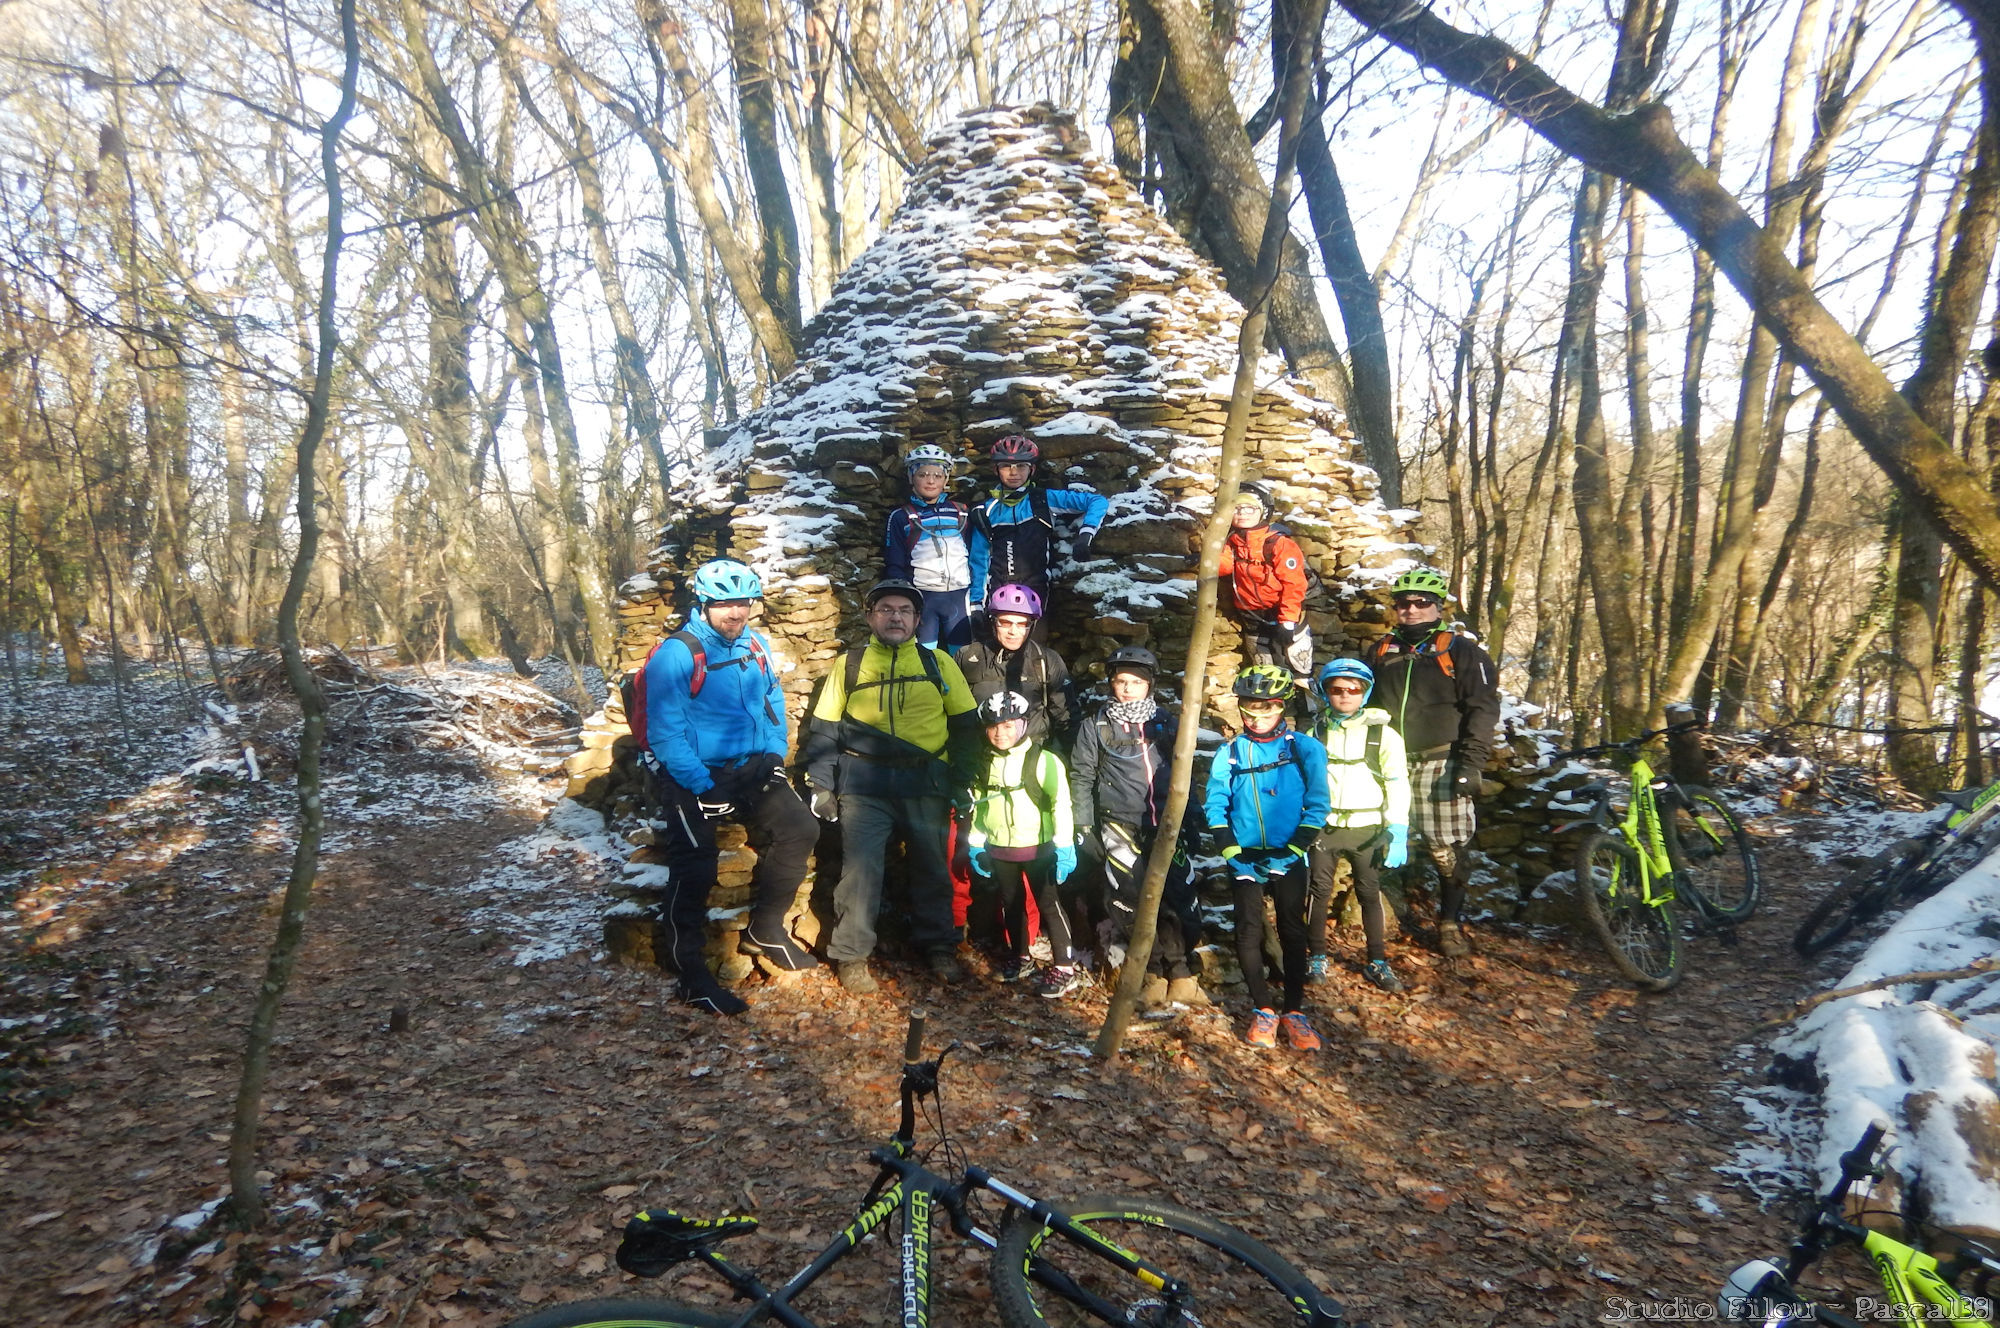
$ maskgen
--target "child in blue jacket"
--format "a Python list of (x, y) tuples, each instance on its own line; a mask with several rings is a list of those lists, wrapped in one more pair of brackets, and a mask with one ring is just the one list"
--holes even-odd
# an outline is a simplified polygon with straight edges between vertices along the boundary
[[(1244, 730), (1218, 751), (1212, 761), (1204, 806), (1211, 839), (1233, 872), (1236, 949), (1254, 1008), (1245, 1039), (1251, 1046), (1275, 1046), (1281, 1026), (1288, 1045), (1300, 1051), (1317, 1051), (1322, 1043), (1303, 1012), (1308, 953), (1308, 856), (1330, 809), (1327, 750), (1318, 740), (1289, 728), (1283, 713), (1295, 685), (1287, 668), (1257, 664), (1242, 671), (1233, 686)], [(1273, 899), (1283, 972), (1283, 1012), (1272, 1009), (1263, 948), (1264, 898)]]
[(939, 446), (927, 444), (912, 449), (903, 460), (912, 497), (891, 511), (887, 520), (884, 553), (884, 579), (909, 582), (924, 593), (916, 637), (920, 645), (954, 654), (972, 641), (968, 596), (973, 577), (970, 549), (971, 516), (967, 505), (944, 495), (957, 460)]
[[(1040, 456), (1038, 444), (1021, 434), (999, 438), (989, 453), (1001, 485), (971, 509), (972, 533), (969, 543), (971, 575), (969, 598), (975, 615), (980, 615), (989, 588), (1012, 584), (1030, 586), (1046, 605), (1049, 599), (1054, 559), (1054, 512), (1067, 511), (1078, 513), (1079, 529), (1071, 544), (1071, 562), (1080, 563), (1090, 559), (1094, 538), (1107, 513), (1107, 500), (1099, 494), (1076, 490), (1046, 488), (1032, 478)], [(1046, 643), (1046, 619), (1037, 622), (1033, 639)]]

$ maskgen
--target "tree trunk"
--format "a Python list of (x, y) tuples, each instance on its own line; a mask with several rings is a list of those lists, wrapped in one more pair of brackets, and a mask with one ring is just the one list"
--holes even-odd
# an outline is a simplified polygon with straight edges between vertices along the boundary
[(793, 344), (797, 346), (801, 323), (799, 289), (799, 239), (782, 162), (776, 106), (773, 33), (766, 0), (729, 0), (731, 62), (737, 94), (739, 133), (760, 221), (760, 290)]
[[(1387, 0), (1339, 0), (1350, 13), (1454, 83), (1513, 111), (1560, 150), (1645, 190), (1706, 251), (1819, 387), (1858, 442), (1989, 586), (2000, 585), (2000, 502), (1895, 390), (1862, 348), (1829, 314), (1774, 240), (1760, 229), (1715, 177), (1696, 160), (1674, 132), (1671, 114), (1659, 103), (1612, 115), (1579, 99), (1501, 40), (1461, 32), (1426, 10)], [(1697, 665), (1665, 681), (1670, 694), (1680, 694)]]
[[(1155, 843), (1171, 846), (1179, 835), (1191, 791), (1196, 744), (1218, 596), (1220, 558), (1229, 530), (1233, 499), (1241, 477), (1243, 447), (1254, 397), (1269, 300), (1264, 298), (1277, 284), (1288, 225), (1289, 187), (1309, 83), (1312, 47), (1296, 42), (1280, 82), (1280, 134), (1278, 155), (1251, 287), (1239, 333), (1239, 358), (1218, 459), (1216, 501), (1202, 538), (1189, 645), (1183, 672), (1183, 707), (1166, 801), (1161, 810)], [(1151, 853), (1121, 977), (1092, 1053), (1107, 1064), (1115, 1059), (1143, 986), (1171, 853)], [(1324, 15), (1324, 0), (1305, 0), (1301, 12), (1315, 32)]]
[(849, 54), (877, 119), (890, 136), (889, 146), (906, 168), (912, 167), (925, 156), (926, 146), (909, 113), (892, 89), (879, 64), (880, 40), (880, 0), (863, 0), (859, 12), (854, 16)]
[(326, 716), (325, 696), (301, 652), (299, 611), (317, 549), (316, 450), (327, 432), (336, 342), (335, 308), (339, 257), (343, 236), (342, 190), (338, 168), (338, 147), (343, 127), (354, 110), (361, 57), (353, 0), (341, 0), (340, 16), (344, 53), (340, 103), (320, 131), (322, 168), (327, 199), (327, 221), (318, 304), (317, 347), (305, 421), (298, 448), (296, 515), (300, 540), (278, 616), (277, 631), (288, 679), (299, 701), (302, 719), (296, 782), (300, 812), (298, 841), (282, 902), (278, 927), (252, 1010), (234, 1113), (228, 1160), (232, 1206), (245, 1225), (261, 1224), (264, 1206), (256, 1177), (257, 1129), (278, 1013), (302, 944), (323, 824), (319, 761)]

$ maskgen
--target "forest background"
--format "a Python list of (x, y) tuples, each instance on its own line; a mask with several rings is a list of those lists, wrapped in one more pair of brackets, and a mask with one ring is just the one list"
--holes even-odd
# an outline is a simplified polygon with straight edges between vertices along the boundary
[[(1271, 305), (1271, 337), (1294, 369), (1343, 406), (1391, 501), (1415, 510), (1510, 687), (1580, 739), (1633, 726), (1687, 694), (1725, 726), (1779, 728), (1928, 788), (1985, 775), (1975, 737), (1995, 707), (1990, 578), (2000, 544), (2000, 375), (1983, 371), (2000, 200), (2000, 17), (1980, 5), (1830, 0), (1514, 4), (1465, 15), (1346, 0), (1306, 31), (1292, 0), (1241, 8), (1223, 0), (858, 0), (469, 4), (362, 0), (358, 105), (337, 146), (347, 209), (329, 428), (314, 460), (321, 542), (301, 614), (310, 639), (392, 642), (403, 655), (610, 656), (612, 587), (640, 568), (674, 477), (792, 366), (804, 324), (891, 215), (926, 132), (969, 107), (1047, 100), (1080, 113), (1096, 143), (1239, 288), (1247, 288), (1275, 142), (1271, 69), (1296, 40), (1318, 50), (1290, 247)], [(213, 654), (271, 640), (297, 534), (291, 502), (312, 374), (326, 207), (320, 129), (340, 96), (340, 20), (332, 6), (217, 3), (186, 9), (21, 0), (0, 12), (0, 483), (8, 668), (21, 631), (59, 638), (73, 681), (86, 675), (86, 627), (144, 654)], [(1763, 229), (1755, 253), (1699, 174), (1705, 166)], [(1508, 44), (1461, 41), (1451, 21)]]

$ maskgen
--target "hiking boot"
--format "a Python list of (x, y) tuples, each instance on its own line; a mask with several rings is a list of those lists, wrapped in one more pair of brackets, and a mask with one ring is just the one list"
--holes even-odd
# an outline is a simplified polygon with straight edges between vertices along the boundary
[(1323, 1044), (1319, 1036), (1311, 1026), (1303, 1012), (1291, 1011), (1284, 1014), (1279, 1021), (1287, 1044), (1292, 1049), (1304, 1052), (1312, 1052), (1320, 1050)]
[(1033, 985), (1036, 994), (1046, 999), (1062, 999), (1084, 988), (1088, 983), (1080, 969), (1073, 967), (1051, 967), (1041, 973)]
[(818, 966), (818, 960), (808, 951), (797, 945), (781, 926), (767, 930), (766, 936), (760, 936), (757, 927), (753, 925), (743, 933), (739, 947), (765, 958), (775, 966), (786, 971), (806, 971)]
[(1471, 949), (1463, 934), (1460, 924), (1448, 921), (1440, 923), (1438, 929), (1439, 943), (1439, 953), (1448, 958), (1463, 958), (1470, 955)]
[(966, 977), (965, 971), (958, 961), (951, 949), (939, 948), (927, 952), (927, 962), (931, 972), (942, 982), (947, 985), (954, 985), (963, 982)]
[(1209, 1004), (1209, 998), (1197, 979), (1191, 976), (1171, 979), (1167, 986), (1167, 1000), (1174, 1005), (1196, 1008)]
[(1031, 971), (1031, 961), (1024, 957), (1010, 956), (1002, 961), (997, 970), (998, 980), (1003, 983), (1014, 983)]
[(1267, 1008), (1258, 1008), (1253, 1010), (1249, 1025), (1244, 1034), (1244, 1041), (1252, 1047), (1275, 1047), (1277, 1043), (1278, 1018), (1275, 1012)]
[(1403, 985), (1394, 973), (1386, 959), (1376, 959), (1368, 962), (1364, 967), (1363, 974), (1367, 981), (1385, 992), (1394, 993), (1403, 991)]
[(707, 981), (695, 980), (683, 980), (679, 986), (679, 999), (686, 1004), (713, 1014), (733, 1016), (742, 1014), (750, 1008), (749, 1003), (720, 985), (711, 978)]
[(1169, 996), (1169, 984), (1163, 976), (1149, 975), (1141, 992), (1138, 1009), (1142, 1018), (1168, 1018), (1174, 1014)]
[(837, 975), (840, 986), (847, 992), (857, 995), (870, 995), (879, 991), (879, 984), (872, 975), (866, 960), (841, 961), (837, 966)]
[(1321, 985), (1327, 980), (1329, 973), (1329, 960), (1325, 954), (1315, 954), (1308, 957), (1305, 981), (1308, 985)]

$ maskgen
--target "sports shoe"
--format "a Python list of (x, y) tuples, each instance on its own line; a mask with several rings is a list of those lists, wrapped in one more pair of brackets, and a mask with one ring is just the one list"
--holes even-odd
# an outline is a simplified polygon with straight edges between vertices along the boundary
[(1291, 1011), (1284, 1014), (1280, 1020), (1287, 1046), (1295, 1050), (1309, 1052), (1320, 1050), (1323, 1044), (1319, 1036), (1313, 1029), (1303, 1013), (1298, 1011)]
[(1168, 996), (1169, 984), (1163, 976), (1148, 975), (1139, 998), (1138, 1010), (1142, 1018), (1170, 1018), (1173, 1014), (1172, 1004)]
[(720, 1015), (740, 1015), (750, 1008), (749, 1003), (712, 980), (681, 981), (679, 988), (679, 997), (685, 1003), (697, 1009)]
[(1309, 955), (1305, 980), (1308, 985), (1318, 985), (1325, 982), (1329, 974), (1329, 959), (1324, 953)]
[(879, 991), (879, 983), (873, 977), (866, 960), (842, 961), (837, 966), (837, 975), (840, 986), (847, 992), (857, 995), (870, 995)]
[(1463, 958), (1469, 956), (1471, 952), (1470, 947), (1463, 934), (1460, 924), (1448, 921), (1440, 923), (1438, 928), (1440, 953), (1447, 958)]
[(1088, 983), (1080, 969), (1073, 967), (1052, 967), (1042, 971), (1035, 981), (1034, 988), (1036, 994), (1046, 999), (1061, 999), (1084, 988)]
[(1030, 972), (1032, 965), (1030, 959), (1010, 955), (1001, 962), (997, 969), (998, 980), (1004, 983), (1014, 983)]
[(965, 971), (950, 949), (941, 948), (928, 951), (927, 962), (932, 973), (946, 985), (953, 985), (963, 982), (966, 976)]
[(753, 925), (743, 933), (739, 947), (765, 958), (778, 968), (789, 971), (804, 971), (817, 967), (819, 961), (810, 952), (797, 945), (781, 927), (770, 930), (770, 940), (759, 936), (757, 928)]
[(1210, 1004), (1209, 998), (1197, 979), (1191, 976), (1170, 979), (1167, 989), (1167, 999), (1171, 1004), (1195, 1008)]
[(1277, 1043), (1278, 1018), (1274, 1011), (1267, 1008), (1258, 1008), (1253, 1010), (1249, 1025), (1244, 1034), (1244, 1041), (1252, 1047), (1275, 1047)]
[(1363, 972), (1365, 979), (1383, 991), (1393, 993), (1403, 991), (1403, 985), (1394, 973), (1386, 959), (1370, 960), (1365, 966)]

